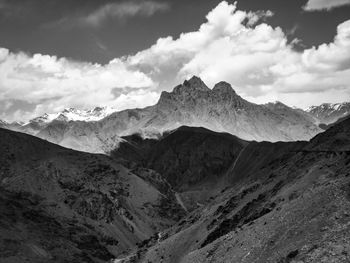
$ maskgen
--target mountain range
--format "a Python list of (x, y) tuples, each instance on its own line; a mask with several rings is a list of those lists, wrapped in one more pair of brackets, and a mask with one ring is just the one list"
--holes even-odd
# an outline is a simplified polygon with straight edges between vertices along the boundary
[(346, 102), (342, 103), (334, 103), (336, 104), (328, 103), (324, 103), (318, 106), (312, 106), (306, 109), (306, 112), (310, 113), (313, 116), (321, 123), (326, 124), (330, 124), (336, 122), (338, 119), (343, 118), (350, 114), (350, 104), (349, 102)]
[[(181, 126), (204, 127), (217, 132), (227, 132), (246, 140), (267, 141), (285, 141), (308, 140), (323, 130), (324, 125), (331, 123), (344, 116), (350, 112), (349, 103), (333, 105), (327, 104), (310, 108), (306, 111), (290, 107), (280, 102), (271, 103), (260, 105), (249, 102), (238, 95), (229, 83), (221, 82), (215, 85), (212, 89), (208, 88), (200, 78), (194, 77), (175, 87), (171, 93), (163, 91), (157, 104), (141, 109), (131, 109), (117, 112), (113, 108), (99, 107), (92, 110), (78, 110), (70, 107), (59, 113), (43, 115), (23, 124), (19, 123), (1, 123), (0, 127), (6, 128), (27, 133), (60, 145), (66, 147), (82, 151), (98, 153), (108, 153), (117, 148), (122, 140), (121, 137), (138, 133), (144, 137), (157, 138), (163, 133), (177, 128)], [(325, 105), (329, 105), (325, 111)]]
[(308, 141), (290, 142), (264, 142), (248, 141), (227, 133), (220, 133), (201, 127), (184, 126), (165, 132), (156, 138), (146, 138), (138, 134), (123, 136), (119, 146), (110, 155), (87, 153), (64, 148), (33, 136), (0, 128), (0, 147), (2, 151), (0, 158), (0, 207), (0, 262), (9, 262), (204, 262), (346, 262), (350, 260), (349, 248), (350, 196), (350, 117), (337, 123)]

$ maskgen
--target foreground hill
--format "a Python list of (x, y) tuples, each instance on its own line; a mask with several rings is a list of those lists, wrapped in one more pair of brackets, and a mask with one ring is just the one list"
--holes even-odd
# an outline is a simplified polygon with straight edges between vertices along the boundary
[(145, 139), (136, 134), (121, 138), (120, 147), (111, 153), (111, 157), (69, 150), (28, 135), (0, 129), (0, 168), (0, 207), (2, 212), (0, 219), (0, 262), (106, 262), (116, 257), (116, 262), (327, 262), (346, 262), (350, 260), (350, 214), (350, 175), (350, 119), (345, 119), (309, 141), (291, 142), (249, 142), (227, 133), (217, 133), (204, 128), (184, 126), (163, 134), (159, 139)]
[(130, 136), (123, 137), (123, 141), (118, 148), (111, 153), (112, 157), (128, 166), (133, 167), (133, 171), (145, 168), (157, 171), (172, 187), (177, 192), (177, 196), (181, 199), (186, 209), (191, 210), (197, 207), (201, 203), (217, 192), (221, 191), (226, 182), (224, 182), (227, 171), (239, 156), (241, 151), (248, 145), (248, 142), (240, 139), (228, 133), (217, 133), (201, 127), (191, 127), (183, 126), (170, 132), (165, 134), (160, 139), (144, 139), (137, 134)]
[(156, 172), (148, 170), (139, 171), (137, 175), (106, 156), (73, 151), (47, 142), (32, 136), (3, 129), (0, 129), (0, 210), (0, 262), (105, 262), (127, 251), (138, 243), (171, 225), (184, 215), (185, 211), (177, 201), (174, 193), (169, 186)]
[(350, 262), (350, 213), (350, 119), (347, 119), (314, 138), (309, 142), (285, 143), (251, 143), (246, 146), (227, 174), (228, 187), (195, 210), (174, 226), (162, 233), (159, 241), (151, 240), (140, 248), (136, 254), (131, 255), (122, 262), (256, 262)]
[(281, 103), (262, 105), (251, 103), (239, 96), (229, 84), (225, 82), (218, 83), (212, 89), (208, 88), (202, 80), (197, 77), (193, 77), (182, 84), (175, 87), (171, 93), (163, 91), (157, 104), (143, 109), (130, 109), (119, 112), (96, 110), (83, 113), (73, 109), (68, 109), (62, 113), (42, 116), (33, 120), (29, 124), (22, 126), (21, 131), (32, 134), (62, 146), (79, 150), (98, 153), (107, 153), (119, 146), (121, 136), (127, 136), (136, 133), (142, 133), (144, 137), (157, 137), (164, 132), (170, 131), (182, 126), (204, 127), (217, 132), (228, 132), (245, 140), (268, 141), (283, 141), (308, 140), (322, 130), (315, 124), (317, 120), (308, 113), (298, 109), (291, 108)]

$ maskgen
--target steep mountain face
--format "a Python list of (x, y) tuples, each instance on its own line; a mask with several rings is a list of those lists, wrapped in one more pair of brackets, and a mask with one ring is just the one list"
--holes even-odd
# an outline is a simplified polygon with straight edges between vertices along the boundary
[(347, 119), (314, 138), (309, 142), (249, 143), (234, 162), (231, 169), (226, 175), (229, 183), (225, 189), (188, 215), (174, 226), (161, 233), (159, 240), (146, 243), (134, 254), (129, 255), (123, 262), (247, 262), (348, 262), (350, 258), (350, 213), (350, 119)]
[(108, 152), (119, 145), (121, 136), (126, 136), (136, 133), (142, 133), (144, 137), (157, 138), (164, 132), (172, 130), (182, 126), (204, 127), (217, 132), (227, 132), (246, 140), (267, 141), (283, 141), (308, 140), (321, 131), (319, 127), (315, 125), (316, 120), (308, 113), (280, 104), (259, 105), (246, 101), (237, 94), (227, 82), (221, 82), (215, 85), (213, 89), (209, 89), (202, 80), (195, 76), (176, 87), (172, 92), (162, 92), (158, 104), (142, 109), (132, 109), (110, 114), (113, 110), (105, 110), (98, 108), (87, 112), (68, 109), (60, 113), (51, 115), (45, 115), (33, 120), (22, 127), (21, 131), (28, 133), (69, 148), (98, 153)]
[(349, 102), (346, 102), (342, 103), (337, 103), (333, 104), (329, 103), (325, 103), (318, 106), (313, 106), (309, 107), (306, 111), (311, 114), (321, 122), (319, 123), (326, 124), (330, 124), (337, 121), (337, 120), (346, 116), (350, 114), (350, 104)]
[[(321, 130), (302, 114), (297, 114), (297, 110), (291, 117), (287, 114), (283, 115), (276, 113), (268, 107), (264, 105), (259, 105), (251, 103), (238, 96), (229, 84), (224, 82), (217, 83), (211, 91), (198, 77), (194, 77), (175, 88), (172, 92), (162, 92), (160, 99), (156, 105), (142, 110), (137, 110), (130, 112), (115, 113), (106, 118), (101, 121), (103, 127), (109, 127), (113, 126), (119, 134), (124, 135), (134, 133), (140, 130), (157, 130), (164, 131), (174, 129), (182, 125), (204, 127), (215, 131), (224, 132), (228, 132), (246, 140), (252, 140), (285, 141), (309, 139)], [(294, 110), (290, 108), (290, 113)]]
[(177, 200), (175, 194), (168, 183), (154, 171), (147, 169), (140, 169), (134, 172), (117, 163), (107, 156), (74, 151), (55, 145), (32, 136), (3, 129), (0, 129), (0, 206), (1, 210), (0, 221), (0, 262), (105, 262), (127, 251), (138, 243), (149, 238), (161, 230), (173, 224), (186, 213)]

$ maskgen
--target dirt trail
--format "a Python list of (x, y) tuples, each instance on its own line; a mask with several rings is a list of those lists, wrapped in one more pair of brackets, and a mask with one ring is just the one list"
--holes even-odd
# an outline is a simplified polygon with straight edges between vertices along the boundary
[(188, 213), (188, 211), (186, 207), (182, 201), (181, 197), (180, 197), (179, 193), (175, 193), (175, 198), (176, 196), (177, 201), (186, 212)]
[(243, 147), (241, 151), (240, 151), (233, 164), (226, 173), (226, 176), (228, 176), (233, 172), (235, 168), (237, 163), (245, 149), (246, 149), (248, 145), (244, 146), (246, 147)]

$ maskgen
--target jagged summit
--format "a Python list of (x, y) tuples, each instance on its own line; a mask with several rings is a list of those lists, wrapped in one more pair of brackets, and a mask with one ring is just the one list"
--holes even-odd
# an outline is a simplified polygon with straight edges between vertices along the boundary
[(208, 98), (215, 95), (215, 96), (220, 95), (225, 95), (238, 96), (235, 91), (229, 83), (222, 81), (216, 84), (212, 90), (197, 76), (194, 76), (188, 80), (186, 80), (181, 84), (176, 86), (171, 92), (163, 91), (161, 94), (158, 104), (161, 104), (166, 101), (170, 100), (179, 99), (183, 100), (189, 98), (196, 100), (197, 99), (204, 97)]
[(209, 91), (210, 90), (207, 86), (199, 77), (195, 76), (194, 76), (188, 80), (185, 80), (183, 84), (183, 86), (192, 88), (193, 89), (205, 91)]
[(209, 92), (210, 90), (206, 84), (198, 77), (196, 76), (194, 76), (188, 80), (185, 80), (182, 85), (179, 85), (174, 88), (172, 93), (177, 94), (194, 94), (198, 92)]
[(229, 93), (236, 94), (235, 90), (232, 88), (231, 84), (228, 83), (224, 81), (220, 81), (222, 82), (217, 83), (214, 87), (212, 91), (215, 92), (217, 92), (229, 94)]

